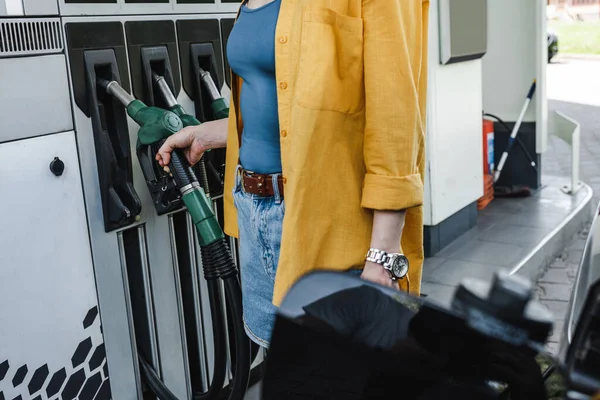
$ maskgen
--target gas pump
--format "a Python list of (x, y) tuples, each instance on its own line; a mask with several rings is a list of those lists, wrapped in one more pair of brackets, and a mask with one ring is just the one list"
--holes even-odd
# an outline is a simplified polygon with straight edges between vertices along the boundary
[[(226, 347), (221, 338), (225, 331), (223, 311), (220, 307), (219, 287), (216, 280), (221, 278), (225, 283), (227, 301), (234, 311), (234, 323), (236, 358), (236, 368), (230, 399), (242, 399), (248, 383), (250, 362), (250, 342), (245, 333), (241, 316), (242, 312), (241, 293), (237, 269), (232, 259), (222, 231), (213, 212), (210, 201), (191, 168), (186, 165), (185, 159), (176, 150), (172, 156), (170, 173), (196, 228), (201, 248), (205, 278), (209, 283), (209, 291), (213, 301), (211, 305), (215, 340), (216, 362), (226, 359)], [(199, 124), (199, 122), (184, 112), (183, 108), (172, 101), (172, 94), (163, 86), (163, 92), (169, 100), (169, 106), (183, 117), (182, 120), (175, 112), (147, 106), (127, 93), (117, 82), (99, 79), (98, 84), (108, 93), (116, 98), (126, 109), (128, 114), (141, 128), (138, 133), (138, 150), (148, 146), (161, 146), (166, 138), (184, 127), (184, 120), (188, 124)], [(215, 370), (214, 380), (206, 394), (209, 399), (214, 398), (222, 388), (224, 380), (224, 368), (221, 364), (221, 370)], [(154, 373), (148, 363), (141, 357), (144, 368), (150, 383), (155, 384)], [(166, 387), (152, 387), (157, 395), (166, 391)], [(162, 78), (153, 72), (153, 82), (161, 82)], [(203, 395), (194, 395), (194, 398), (203, 398)], [(152, 176), (152, 173), (145, 173), (145, 177)], [(142, 149), (142, 154), (148, 153)], [(177, 398), (171, 394), (170, 398)]]
[[(138, 125), (127, 114), (122, 104), (96, 83), (101, 80), (113, 81), (151, 107), (167, 108), (152, 71), (168, 86), (176, 102), (200, 122), (218, 117), (211, 107), (213, 98), (202, 80), (201, 69), (209, 73), (217, 88), (226, 88), (222, 46), (228, 32), (221, 28), (235, 17), (239, 2), (222, 0), (59, 0), (55, 2), (20, 0), (8, 8), (0, 1), (0, 91), (14, 95), (0, 99), (0, 154), (13, 167), (0, 173), (3, 188), (13, 194), (0, 200), (0, 218), (8, 227), (0, 235), (0, 399), (28, 398), (131, 399), (157, 398), (149, 387), (148, 370), (180, 400), (200, 393), (207, 399), (224, 386), (237, 387), (244, 374), (230, 374), (249, 362), (234, 351), (242, 336), (235, 338), (234, 317), (237, 313), (221, 279), (215, 286), (202, 277), (201, 239), (174, 178), (153, 164), (152, 145), (138, 146)], [(192, 172), (200, 177), (217, 220), (222, 223), (222, 173), (224, 151), (212, 151), (206, 155), (206, 174), (197, 166)], [(236, 256), (235, 241), (227, 237), (234, 260)], [(226, 326), (226, 335), (216, 335), (217, 326)]]

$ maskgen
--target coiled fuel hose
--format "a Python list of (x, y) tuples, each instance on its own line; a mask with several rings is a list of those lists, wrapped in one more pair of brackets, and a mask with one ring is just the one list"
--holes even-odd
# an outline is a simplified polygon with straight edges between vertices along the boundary
[[(235, 347), (235, 364), (229, 400), (242, 400), (248, 387), (251, 362), (250, 341), (245, 332), (242, 320), (242, 305), (241, 288), (238, 271), (231, 255), (223, 232), (212, 209), (210, 202), (191, 167), (187, 163), (180, 151), (176, 150), (171, 153), (170, 171), (182, 196), (184, 202), (197, 230), (205, 278), (208, 285), (214, 334), (215, 368), (211, 382), (206, 393), (194, 393), (194, 400), (210, 400), (218, 398), (223, 388), (227, 367), (226, 329), (225, 318), (220, 298), (219, 279), (223, 280), (226, 302), (233, 316), (233, 331)], [(98, 79), (98, 85), (122, 103), (126, 108), (128, 114), (140, 127), (138, 138), (142, 145), (162, 144), (167, 137), (183, 128), (182, 119), (174, 112), (155, 107), (149, 107), (126, 92), (117, 82)], [(142, 371), (151, 390), (162, 400), (179, 400), (160, 379), (155, 370), (138, 351)], [(203, 185), (209, 183), (203, 178)]]

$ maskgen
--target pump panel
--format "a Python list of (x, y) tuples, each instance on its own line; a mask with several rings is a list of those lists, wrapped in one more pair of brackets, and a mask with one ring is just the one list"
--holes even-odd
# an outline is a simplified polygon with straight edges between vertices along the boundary
[[(24, 7), (23, 17), (0, 20), (0, 27), (19, 28), (20, 34), (0, 44), (0, 71), (8, 72), (0, 77), (0, 86), (14, 94), (21, 85), (17, 105), (5, 106), (7, 119), (0, 127), (0, 155), (14, 167), (0, 174), (0, 180), (10, 192), (17, 192), (0, 211), (0, 220), (15, 228), (0, 234), (0, 316), (0, 400), (76, 398), (80, 400), (155, 399), (138, 362), (145, 358), (177, 398), (192, 398), (194, 392), (205, 392), (213, 381), (215, 389), (232, 384), (230, 368), (235, 361), (230, 304), (225, 304), (223, 288), (212, 291), (203, 276), (204, 265), (194, 222), (177, 197), (157, 197), (148, 184), (146, 165), (169, 174), (155, 162), (156, 148), (141, 154), (137, 134), (139, 127), (120, 101), (129, 102), (125, 94), (112, 98), (96, 79), (115, 80), (127, 92), (151, 106), (164, 108), (174, 99), (162, 96), (168, 86), (183, 111), (206, 122), (224, 114), (224, 102), (210, 103), (221, 90), (227, 95), (223, 40), (228, 37), (240, 0), (61, 0), (15, 0)], [(222, 186), (225, 149), (207, 152), (208, 189), (218, 220), (223, 226)], [(57, 18), (28, 17), (42, 8), (55, 9)], [(224, 328), (210, 312), (214, 304), (228, 320)], [(38, 113), (42, 117), (15, 123), (14, 115)], [(201, 81), (199, 70), (207, 71), (216, 85), (211, 85), (206, 73)], [(250, 386), (260, 379), (260, 370), (256, 368)], [(231, 345), (226, 351), (214, 344), (220, 341)], [(152, 80), (152, 70), (160, 74), (164, 80)], [(255, 368), (263, 360), (253, 356)], [(233, 238), (231, 250), (235, 258), (236, 248)], [(0, 16), (6, 11), (0, 1)], [(164, 185), (153, 186), (164, 193)], [(217, 377), (226, 374), (224, 382)]]
[(102, 390), (101, 399), (110, 399), (110, 386), (96, 292), (94, 272), (90, 251), (77, 151), (74, 131), (6, 143), (0, 146), (0, 157), (11, 168), (0, 170), (0, 177), (3, 187), (8, 187), (13, 195), (4, 196), (0, 210), (0, 220), (6, 229), (0, 230), (0, 311), (1, 318), (0, 337), (0, 398), (51, 398), (75, 398), (80, 391), (79, 399), (92, 400), (98, 390)]

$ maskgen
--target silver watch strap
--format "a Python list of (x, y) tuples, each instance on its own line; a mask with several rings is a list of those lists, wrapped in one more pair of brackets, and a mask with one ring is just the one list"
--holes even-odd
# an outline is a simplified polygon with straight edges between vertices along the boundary
[(387, 267), (389, 262), (389, 256), (387, 252), (378, 249), (372, 248), (368, 251), (366, 258), (367, 261), (376, 263), (384, 266)]

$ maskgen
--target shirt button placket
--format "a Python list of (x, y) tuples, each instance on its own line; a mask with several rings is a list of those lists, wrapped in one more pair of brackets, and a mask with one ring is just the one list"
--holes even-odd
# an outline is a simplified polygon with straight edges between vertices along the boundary
[[(294, 4), (296, 0), (286, 0), (282, 2), (279, 20), (279, 33), (276, 40), (276, 59), (277, 67), (279, 115), (282, 164), (286, 164), (289, 151), (289, 140), (287, 139), (290, 127), (290, 99), (292, 90), (289, 73), (290, 52), (293, 47), (290, 41), (290, 31), (292, 19), (292, 13), (295, 6)], [(284, 185), (288, 182), (285, 176), (283, 180)]]

